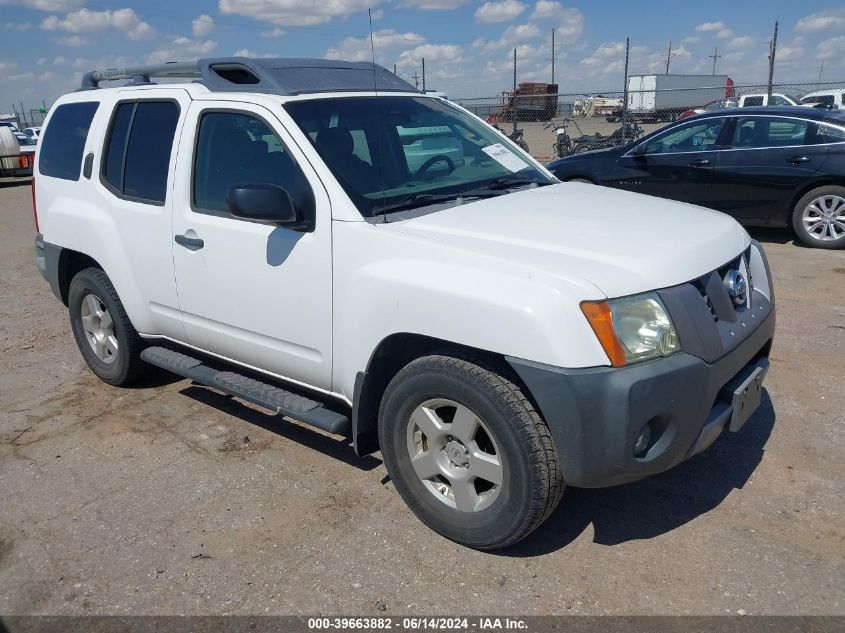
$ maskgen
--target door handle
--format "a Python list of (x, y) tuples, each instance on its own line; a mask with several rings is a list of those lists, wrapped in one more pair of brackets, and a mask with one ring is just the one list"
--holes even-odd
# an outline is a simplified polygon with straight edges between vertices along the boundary
[(702, 167), (709, 166), (712, 162), (708, 159), (695, 159), (688, 163), (689, 166), (698, 167)]
[(195, 251), (200, 249), (204, 247), (204, 240), (198, 238), (194, 238), (188, 237), (184, 235), (175, 235), (174, 239), (176, 243), (190, 250)]
[(810, 162), (811, 158), (807, 156), (795, 156), (790, 158), (785, 161), (789, 163), (796, 164)]

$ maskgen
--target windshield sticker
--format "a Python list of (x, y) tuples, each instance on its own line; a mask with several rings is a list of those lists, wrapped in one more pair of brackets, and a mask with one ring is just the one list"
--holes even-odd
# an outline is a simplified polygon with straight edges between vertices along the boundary
[(481, 148), (485, 153), (511, 172), (517, 172), (528, 167), (528, 164), (500, 143), (496, 143), (487, 147)]

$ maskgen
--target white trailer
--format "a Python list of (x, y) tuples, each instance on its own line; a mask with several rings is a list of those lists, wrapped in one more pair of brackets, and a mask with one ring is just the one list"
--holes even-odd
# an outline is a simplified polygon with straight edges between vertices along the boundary
[(733, 82), (727, 75), (705, 75), (650, 74), (628, 76), (628, 109), (633, 118), (648, 121), (675, 121), (683, 111), (700, 107), (710, 102), (730, 96), (727, 92), (732, 92)]

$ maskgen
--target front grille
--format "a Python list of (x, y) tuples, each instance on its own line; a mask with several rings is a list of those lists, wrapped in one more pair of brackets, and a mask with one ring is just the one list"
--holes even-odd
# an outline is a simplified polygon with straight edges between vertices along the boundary
[[(745, 251), (732, 260), (715, 270), (693, 281), (692, 285), (696, 288), (704, 301), (711, 316), (716, 323), (720, 320), (720, 310), (714, 304), (714, 298), (710, 295), (715, 292), (727, 296), (727, 292), (722, 282), (731, 270), (740, 270), (743, 258), (745, 259), (747, 269), (751, 254), (751, 245)], [(723, 312), (728, 304), (731, 310), (736, 312), (737, 308), (729, 298), (727, 304), (723, 298), (716, 302)], [(723, 313), (722, 318), (733, 318)], [(749, 286), (752, 280), (748, 278)]]
[(697, 279), (692, 282), (693, 285), (698, 291), (702, 297), (712, 318), (713, 318), (714, 322), (718, 322), (719, 319), (708, 294), (701, 280), (702, 279)]

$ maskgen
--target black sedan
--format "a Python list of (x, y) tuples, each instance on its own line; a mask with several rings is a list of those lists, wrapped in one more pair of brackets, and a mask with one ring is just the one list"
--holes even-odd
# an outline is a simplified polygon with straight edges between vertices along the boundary
[(548, 168), (561, 180), (578, 180), (698, 204), (730, 214), (743, 224), (761, 226), (792, 226), (800, 240), (811, 246), (832, 249), (845, 248), (845, 111), (790, 107), (749, 107), (704, 113), (666, 127), (628, 146), (571, 156), (549, 163)]

